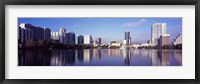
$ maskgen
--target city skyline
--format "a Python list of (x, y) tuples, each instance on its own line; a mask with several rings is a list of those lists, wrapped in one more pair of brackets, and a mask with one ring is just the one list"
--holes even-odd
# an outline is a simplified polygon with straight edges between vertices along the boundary
[(182, 18), (19, 18), (18, 20), (18, 24), (23, 23), (29, 23), (35, 26), (43, 27), (52, 29), (51, 30), (51, 32), (58, 32), (60, 28), (64, 27), (66, 30), (66, 32), (75, 32), (76, 34), (76, 36), (81, 35), (92, 35), (93, 38), (102, 38), (102, 43), (109, 43), (109, 42), (114, 40), (122, 43), (122, 42), (124, 38), (124, 32), (128, 31), (132, 34), (130, 35), (132, 43), (138, 43), (140, 44), (145, 43), (148, 41), (146, 40), (151, 40), (151, 25), (154, 23), (166, 23), (167, 25), (167, 29), (166, 31), (169, 35), (170, 33), (170, 42), (172, 42), (178, 34), (182, 32)]

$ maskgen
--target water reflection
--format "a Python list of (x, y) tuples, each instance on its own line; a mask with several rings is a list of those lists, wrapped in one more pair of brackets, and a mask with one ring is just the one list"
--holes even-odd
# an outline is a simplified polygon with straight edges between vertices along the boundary
[(182, 66), (182, 51), (180, 50), (162, 50), (142, 49), (79, 49), (77, 50), (71, 49), (69, 50), (19, 50), (18, 65), (21, 66)]
[(124, 61), (124, 65), (130, 65), (131, 54), (130, 49), (123, 49), (122, 52), (123, 57)]

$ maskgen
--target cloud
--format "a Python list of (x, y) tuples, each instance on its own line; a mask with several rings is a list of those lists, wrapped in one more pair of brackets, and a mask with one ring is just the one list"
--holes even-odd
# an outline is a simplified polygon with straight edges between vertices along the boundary
[(144, 23), (148, 21), (145, 19), (140, 19), (139, 21), (135, 22), (125, 23), (122, 25), (124, 29), (125, 28), (133, 28), (140, 25), (144, 24)]

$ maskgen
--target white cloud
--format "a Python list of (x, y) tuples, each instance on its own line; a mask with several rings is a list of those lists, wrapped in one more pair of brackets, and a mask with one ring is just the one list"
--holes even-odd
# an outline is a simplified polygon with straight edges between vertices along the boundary
[(122, 25), (124, 29), (125, 28), (133, 28), (140, 25), (144, 24), (144, 23), (148, 21), (145, 19), (140, 19), (139, 21), (135, 22), (125, 23)]

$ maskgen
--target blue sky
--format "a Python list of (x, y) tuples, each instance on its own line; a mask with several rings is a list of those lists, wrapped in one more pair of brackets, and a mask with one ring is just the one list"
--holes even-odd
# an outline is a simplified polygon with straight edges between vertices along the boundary
[(171, 41), (180, 33), (182, 32), (182, 18), (18, 18), (18, 25), (21, 23), (29, 23), (35, 26), (43, 27), (47, 27), (51, 29), (52, 32), (57, 32), (60, 30), (58, 29), (62, 27), (66, 28), (67, 32), (73, 32), (77, 35), (92, 35), (93, 38), (98, 38), (98, 37), (102, 38), (102, 42), (105, 43), (107, 43), (113, 40), (120, 42), (124, 39), (124, 32), (126, 31), (130, 31), (132, 40), (132, 43), (146, 43), (148, 39), (149, 41), (151, 38), (151, 25), (154, 23), (166, 23), (167, 25), (167, 33), (171, 35), (170, 40), (171, 38)]

